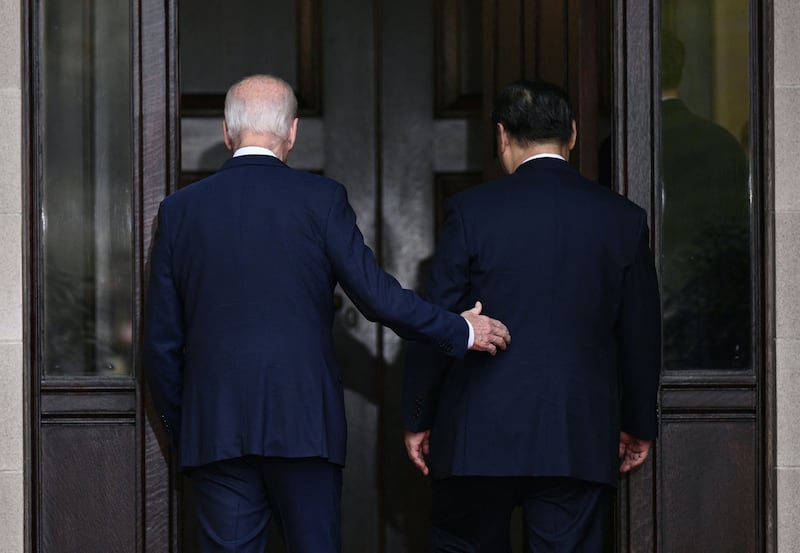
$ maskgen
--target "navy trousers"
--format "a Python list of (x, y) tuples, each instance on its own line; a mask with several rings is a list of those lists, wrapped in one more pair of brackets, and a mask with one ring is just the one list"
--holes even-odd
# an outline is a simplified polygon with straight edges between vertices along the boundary
[(213, 463), (189, 469), (187, 475), (191, 479), (200, 531), (199, 548), (201, 553), (264, 553), (268, 540), (268, 529), (271, 518), (275, 516), (288, 553), (341, 553), (340, 511), (342, 480), (341, 467), (320, 458), (293, 459), (270, 457), (248, 456)]
[(510, 532), (510, 521), (513, 508), (522, 506), (529, 553), (599, 553), (603, 551), (614, 489), (608, 485), (563, 477), (465, 477), (450, 477), (432, 483), (433, 495), (431, 541), (433, 553), (511, 553)]

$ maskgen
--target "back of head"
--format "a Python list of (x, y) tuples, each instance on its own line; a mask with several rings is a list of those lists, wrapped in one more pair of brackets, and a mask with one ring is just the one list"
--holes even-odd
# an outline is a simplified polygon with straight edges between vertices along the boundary
[(573, 116), (568, 95), (564, 90), (553, 84), (542, 81), (534, 81), (520, 80), (505, 87), (496, 98), (492, 118), (494, 124), (500, 123), (511, 138), (521, 145), (526, 146), (532, 143), (551, 143), (568, 144), (571, 138)]
[(685, 48), (682, 42), (672, 32), (664, 31), (661, 37), (661, 82), (662, 90), (669, 90), (676, 89), (680, 83), (685, 61)]
[(236, 144), (239, 136), (243, 131), (263, 135), (272, 135), (281, 140), (285, 140), (289, 135), (290, 128), (297, 113), (297, 101), (292, 89), (284, 80), (268, 75), (254, 75), (245, 78), (231, 86), (226, 95), (224, 116), (230, 138)]

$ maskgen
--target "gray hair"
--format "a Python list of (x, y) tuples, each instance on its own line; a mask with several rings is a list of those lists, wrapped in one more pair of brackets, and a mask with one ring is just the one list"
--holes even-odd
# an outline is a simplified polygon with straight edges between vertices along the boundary
[(231, 86), (227, 93), (225, 101), (224, 115), (230, 138), (235, 141), (243, 130), (259, 134), (272, 134), (281, 139), (288, 138), (291, 125), (297, 114), (297, 100), (291, 87), (282, 79), (269, 75), (254, 75), (245, 78)]

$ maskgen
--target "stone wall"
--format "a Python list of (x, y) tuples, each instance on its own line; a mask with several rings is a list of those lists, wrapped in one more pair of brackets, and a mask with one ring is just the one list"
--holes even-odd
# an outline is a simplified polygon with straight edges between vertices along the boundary
[(778, 553), (795, 552), (800, 539), (800, 422), (800, 57), (796, 56), (800, 48), (800, 7), (796, 0), (774, 0), (775, 39), (774, 95), (775, 105), (775, 182), (776, 290), (777, 424), (777, 463)]
[(18, 553), (23, 552), (24, 518), (23, 364), (22, 301), (22, 226), (21, 87), (21, 2), (4, 0), (0, 4), (0, 117), (0, 553)]

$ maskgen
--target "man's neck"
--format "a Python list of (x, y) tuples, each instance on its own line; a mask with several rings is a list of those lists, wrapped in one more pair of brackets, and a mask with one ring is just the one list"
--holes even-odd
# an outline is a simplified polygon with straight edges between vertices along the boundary
[(239, 142), (234, 149), (234, 151), (242, 148), (251, 146), (256, 147), (265, 148), (274, 153), (275, 157), (285, 162), (288, 157), (288, 153), (286, 141), (272, 135), (260, 134), (243, 131), (239, 137)]
[(264, 155), (268, 156), (277, 157), (271, 149), (260, 146), (243, 146), (234, 150), (233, 156), (236, 157), (246, 155)]
[(565, 160), (569, 160), (569, 146), (551, 143), (545, 144), (535, 144), (522, 148), (512, 148), (512, 162), (513, 170), (516, 170), (519, 166), (532, 157), (542, 155), (559, 156)]

